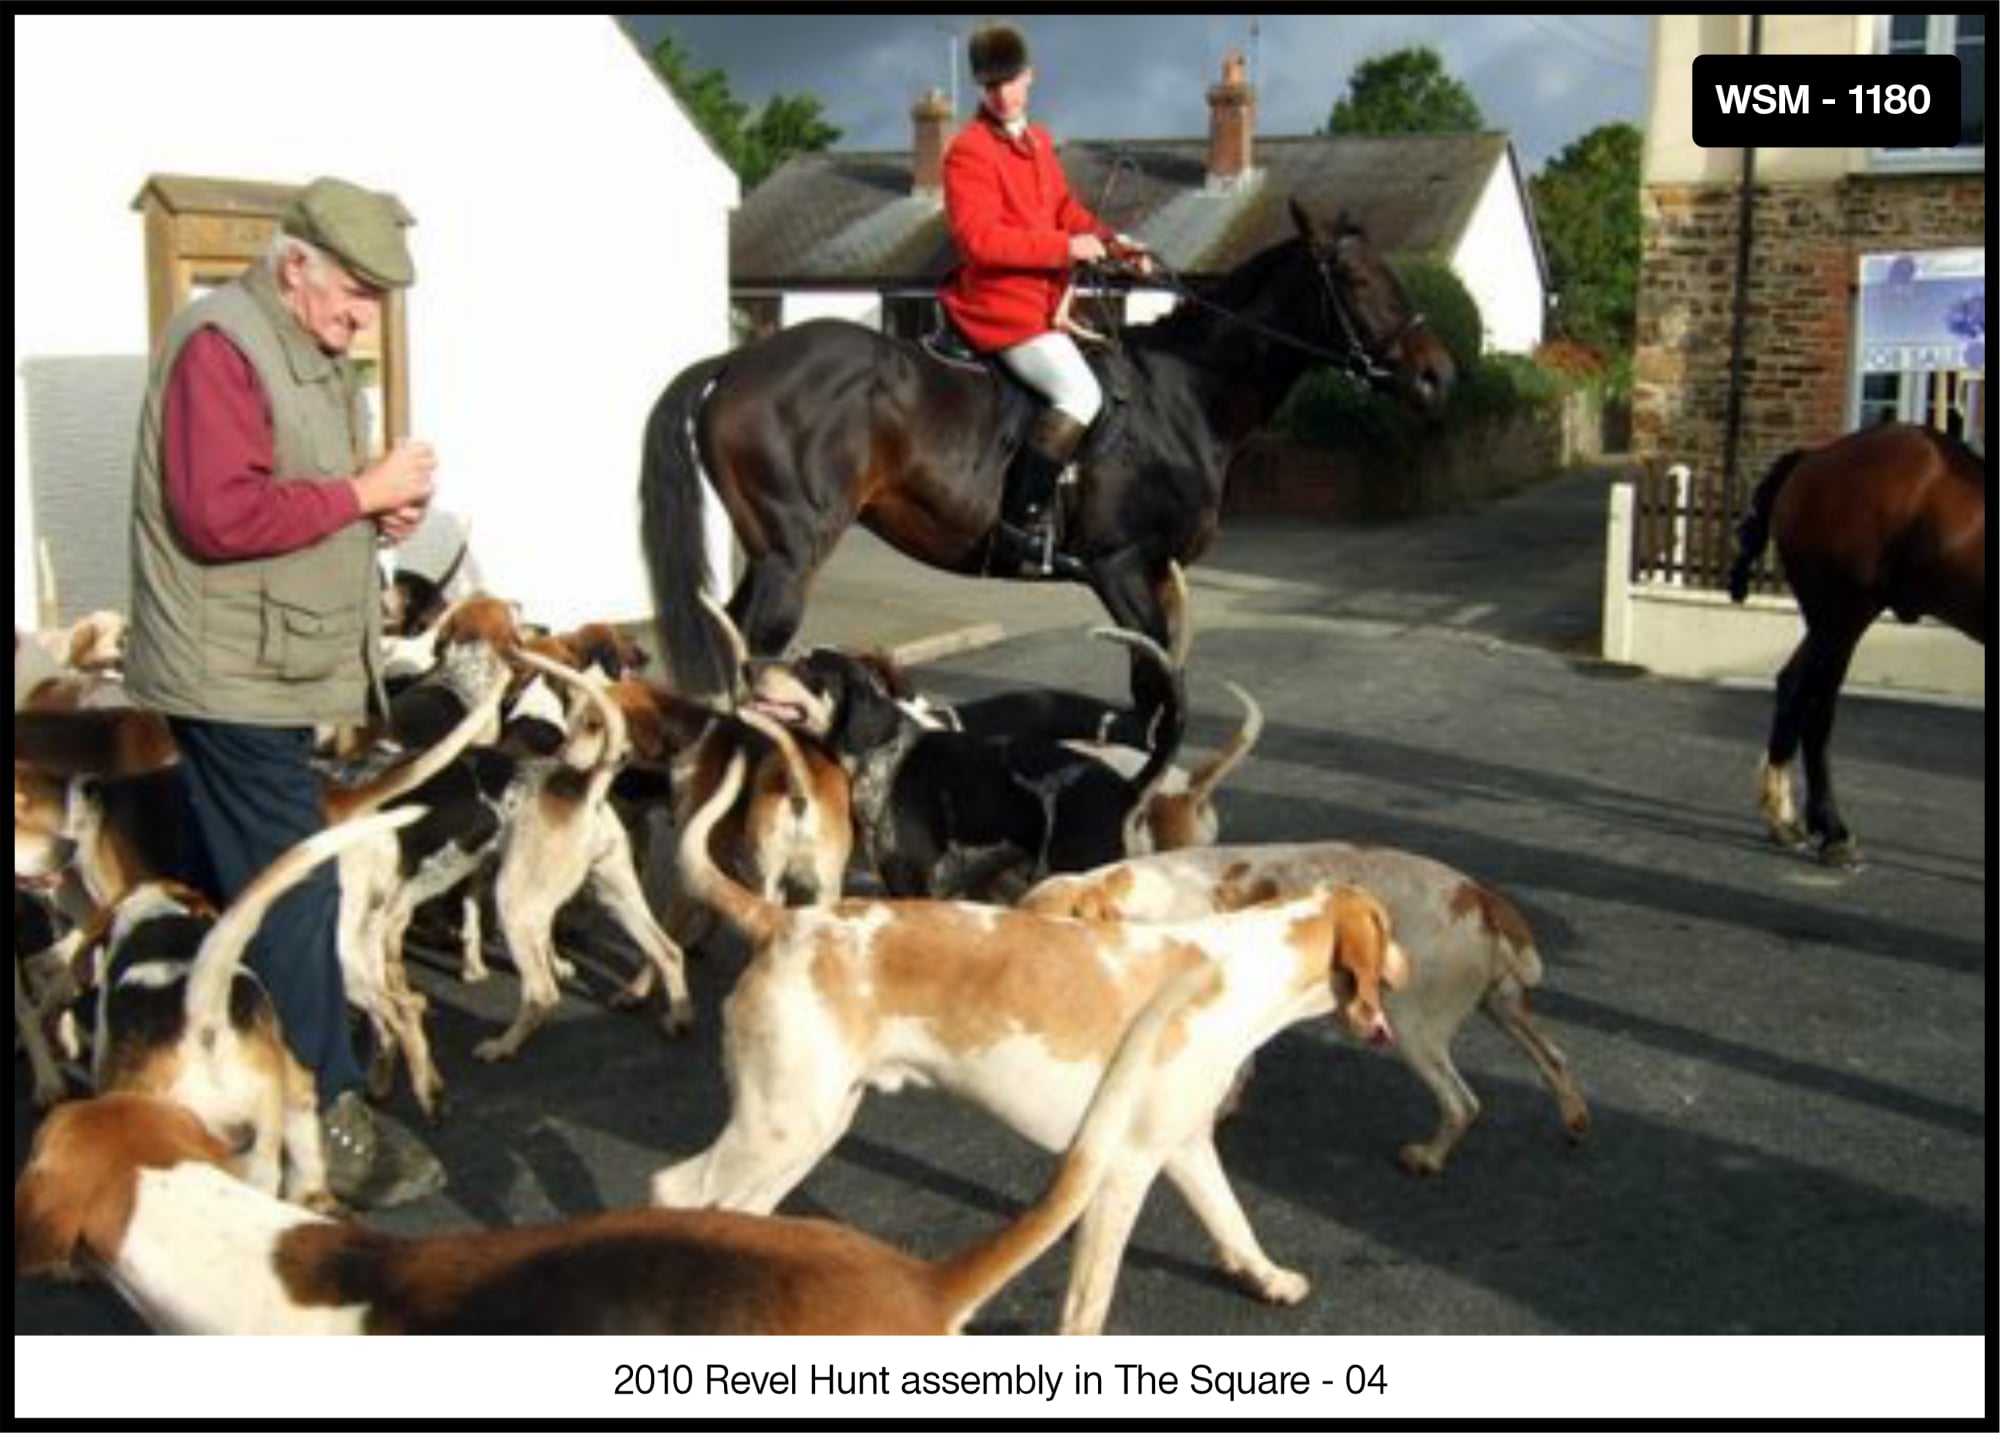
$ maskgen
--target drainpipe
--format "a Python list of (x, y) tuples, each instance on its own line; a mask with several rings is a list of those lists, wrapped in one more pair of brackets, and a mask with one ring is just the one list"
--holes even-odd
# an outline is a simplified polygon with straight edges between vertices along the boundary
[[(1723, 455), (1724, 483), (1724, 509), (1732, 525), (1741, 510), (1740, 493), (1739, 454), (1748, 291), (1753, 232), (1756, 149), (1749, 145), (1743, 148), (1739, 192), (1736, 257), (1733, 285), (1729, 378), (1726, 401)], [(1750, 16), (1749, 55), (1761, 54), (1761, 15)]]

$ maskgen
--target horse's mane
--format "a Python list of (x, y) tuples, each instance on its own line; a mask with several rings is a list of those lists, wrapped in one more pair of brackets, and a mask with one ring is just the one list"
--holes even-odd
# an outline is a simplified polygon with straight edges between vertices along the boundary
[[(1267, 286), (1271, 273), (1300, 243), (1294, 238), (1264, 248), (1215, 280), (1190, 286), (1197, 297), (1232, 313), (1242, 312)], [(1178, 349), (1201, 346), (1224, 321), (1208, 309), (1184, 302), (1153, 323), (1133, 326), (1126, 331), (1128, 340), (1151, 346)]]

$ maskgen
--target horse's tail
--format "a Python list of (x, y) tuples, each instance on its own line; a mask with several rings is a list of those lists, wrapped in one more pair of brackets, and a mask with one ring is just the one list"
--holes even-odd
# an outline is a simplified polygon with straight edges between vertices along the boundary
[(1779, 458), (1754, 490), (1748, 510), (1736, 529), (1737, 553), (1729, 572), (1728, 589), (1731, 601), (1740, 604), (1746, 600), (1752, 572), (1769, 541), (1771, 516), (1778, 493), (1793, 469), (1809, 450), (1793, 449)]
[(640, 484), (642, 546), (667, 665), (677, 689), (690, 696), (728, 692), (725, 661), (716, 631), (697, 599), (712, 580), (707, 558), (701, 467), (694, 427), (711, 386), (727, 367), (727, 355), (692, 364), (675, 378), (656, 403), (646, 424)]

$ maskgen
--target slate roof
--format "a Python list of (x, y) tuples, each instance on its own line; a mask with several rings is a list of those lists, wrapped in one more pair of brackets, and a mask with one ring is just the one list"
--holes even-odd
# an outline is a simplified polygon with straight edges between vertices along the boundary
[[(1443, 256), (1456, 245), (1497, 165), (1508, 165), (1519, 185), (1519, 171), (1505, 134), (1258, 137), (1255, 175), (1232, 188), (1210, 191), (1206, 181), (1207, 140), (1074, 141), (1058, 147), (1073, 190), (1108, 222), (1145, 239), (1175, 268), (1193, 276), (1216, 275), (1292, 232), (1286, 200), (1294, 195), (1328, 218), (1344, 209), (1366, 227), (1373, 248), (1385, 254)], [(731, 220), (731, 281), (737, 290), (817, 288), (928, 289), (947, 272), (955, 258), (938, 197), (912, 195), (908, 152), (825, 152), (796, 157), (751, 193)]]

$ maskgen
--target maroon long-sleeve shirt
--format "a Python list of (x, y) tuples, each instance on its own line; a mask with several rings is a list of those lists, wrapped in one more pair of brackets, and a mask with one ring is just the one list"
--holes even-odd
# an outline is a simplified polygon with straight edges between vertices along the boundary
[(255, 370), (240, 350), (217, 329), (202, 329), (183, 346), (169, 379), (163, 411), (163, 465), (167, 507), (177, 532), (193, 554), (204, 561), (227, 561), (273, 556), (309, 547), (362, 515), (352, 483), (340, 481), (287, 481), (275, 471), (275, 440), (268, 400)]

